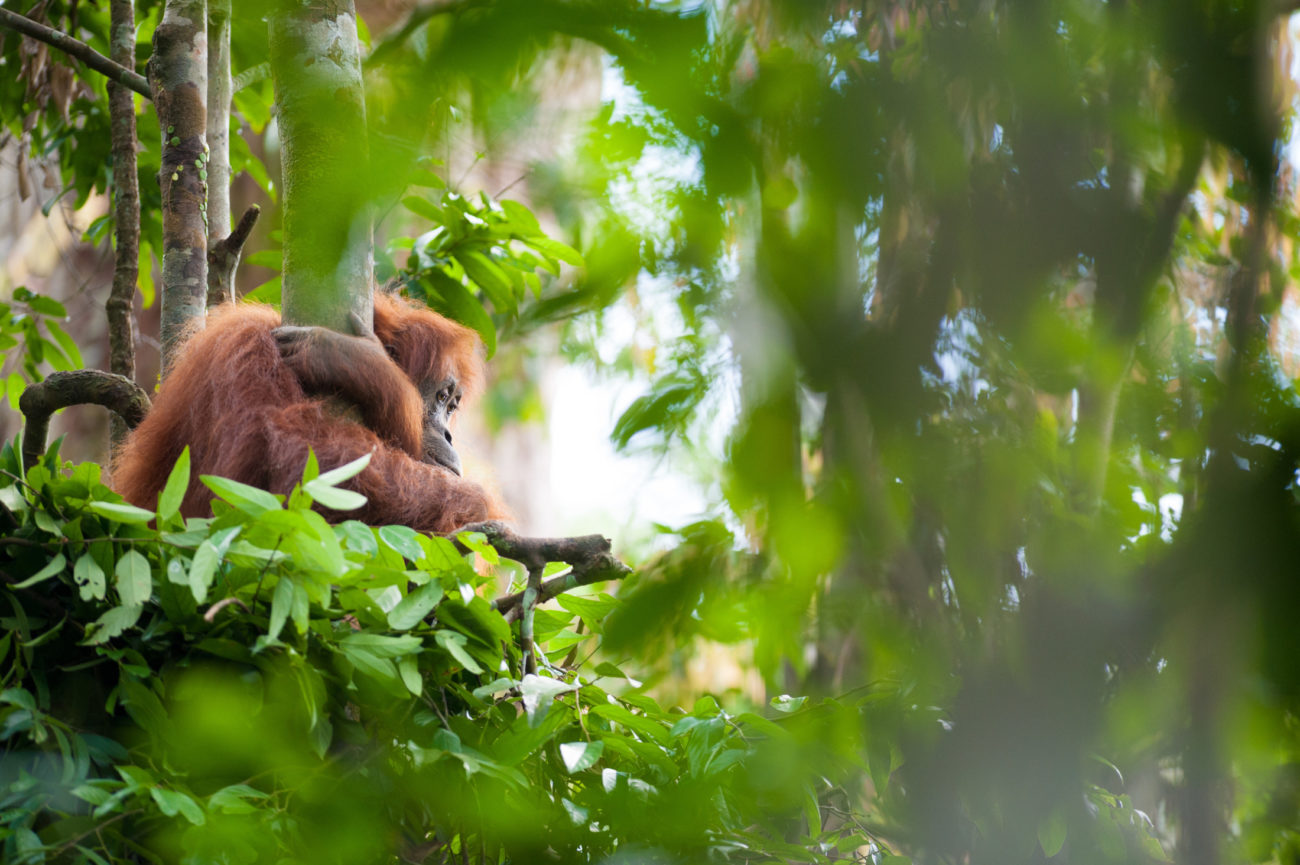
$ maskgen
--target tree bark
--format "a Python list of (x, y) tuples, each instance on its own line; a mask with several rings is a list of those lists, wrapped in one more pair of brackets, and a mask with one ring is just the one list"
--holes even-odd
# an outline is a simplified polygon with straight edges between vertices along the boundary
[(231, 230), (229, 134), (232, 84), (230, 50), (231, 26), (231, 0), (208, 0), (207, 20), (208, 32), (208, 70), (206, 139), (208, 147), (207, 169), (209, 190), (208, 215), (210, 244), (227, 237)]
[(162, 375), (167, 376), (178, 348), (189, 330), (202, 322), (206, 306), (207, 284), (207, 148), (206, 139), (207, 55), (206, 5), (204, 0), (169, 0), (154, 36), (154, 53), (148, 65), (159, 122), (163, 134), (161, 184), (163, 209), (163, 282), (161, 296)]
[(128, 429), (134, 428), (144, 417), (151, 405), (147, 395), (133, 380), (114, 374), (92, 369), (53, 373), (44, 380), (28, 386), (20, 397), (19, 407), (26, 419), (22, 446), (24, 466), (30, 468), (44, 452), (48, 431), (49, 418), (55, 411), (72, 405), (93, 404), (104, 406), (119, 416)]
[(282, 309), (286, 323), (325, 326), (345, 333), (371, 329), (373, 317), (372, 215), (368, 200), (368, 153), (366, 118), (355, 7), (351, 0), (324, 0), (309, 5), (282, 1), (270, 21), (270, 62), (275, 88), (283, 170), (282, 191), (284, 242)]
[[(138, 274), (140, 213), (136, 150), (136, 125), (134, 101), (131, 89), (111, 79), (108, 88), (113, 160), (114, 217), (116, 245), (113, 283), (106, 305), (109, 342), (109, 369), (113, 373), (134, 381), (135, 373), (133, 306)], [(126, 69), (135, 69), (135, 21), (133, 0), (112, 0), (110, 8), (110, 39), (112, 60)], [(129, 430), (119, 415), (114, 414), (110, 422), (111, 446), (116, 446)]]

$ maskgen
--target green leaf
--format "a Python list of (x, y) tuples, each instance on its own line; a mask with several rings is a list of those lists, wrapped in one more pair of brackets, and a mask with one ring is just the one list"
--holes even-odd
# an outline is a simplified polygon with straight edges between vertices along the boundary
[(243, 299), (277, 306), (281, 303), (282, 295), (282, 276), (277, 275), (248, 292)]
[(178, 513), (183, 499), (188, 488), (190, 477), (190, 448), (186, 446), (177, 460), (170, 473), (163, 490), (159, 495), (157, 514), (160, 524), (170, 519)]
[(433, 204), (420, 196), (406, 196), (401, 199), (402, 205), (411, 212), (428, 220), (438, 225), (444, 224), (446, 219), (443, 213)]
[(26, 588), (39, 583), (62, 572), (66, 564), (66, 557), (60, 552), (34, 575), (16, 584), (13, 588)]
[(484, 253), (476, 250), (462, 250), (455, 253), (455, 258), (462, 266), (471, 280), (488, 296), (497, 312), (510, 312), (515, 306), (512, 298), (511, 281), (502, 268)]
[(78, 558), (74, 565), (73, 578), (78, 587), (81, 600), (104, 600), (106, 596), (106, 576), (102, 568), (88, 552)]
[(770, 705), (778, 711), (785, 713), (790, 713), (796, 711), (804, 705), (807, 700), (807, 696), (795, 697), (789, 695), (783, 694), (770, 699)]
[(262, 800), (269, 798), (268, 794), (244, 784), (228, 785), (210, 795), (208, 802), (208, 809), (226, 814), (246, 814), (255, 812), (257, 808), (245, 800), (251, 799)]
[(476, 296), (465, 286), (442, 271), (435, 269), (427, 272), (422, 282), (427, 302), (437, 311), (469, 327), (479, 334), (484, 343), (488, 360), (494, 355), (497, 345), (497, 333), (495, 324)]
[(465, 649), (467, 638), (464, 634), (447, 630), (438, 630), (435, 635), (436, 642), (448, 652), (468, 671), (474, 674), (480, 674), (484, 672), (482, 668), (472, 656)]
[(118, 560), (115, 570), (117, 590), (123, 606), (134, 606), (141, 605), (149, 600), (152, 590), (151, 570), (147, 557), (133, 549), (128, 551)]
[(27, 299), (28, 306), (33, 310), (43, 315), (66, 320), (68, 314), (65, 307), (59, 302), (51, 298), (38, 294), (34, 294)]
[(281, 509), (280, 498), (268, 492), (233, 480), (210, 475), (203, 475), (199, 478), (204, 484), (221, 498), (233, 505), (236, 509), (255, 517), (268, 512)]
[(173, 817), (179, 814), (194, 825), (205, 825), (205, 816), (202, 810), (192, 798), (184, 793), (153, 786), (150, 791), (152, 797), (165, 816)]
[(372, 458), (372, 453), (366, 453), (360, 457), (334, 469), (321, 473), (315, 480), (327, 486), (336, 486), (358, 475), (369, 465)]
[(524, 242), (534, 249), (575, 267), (580, 267), (584, 265), (584, 260), (579, 252), (573, 248), (563, 243), (548, 237), (539, 236), (525, 238)]
[(303, 489), (314, 501), (333, 510), (344, 511), (354, 510), (365, 505), (367, 501), (366, 497), (360, 493), (323, 484), (318, 479), (304, 484)]
[(407, 630), (421, 623), (440, 601), (444, 593), (441, 584), (433, 580), (413, 590), (387, 613), (388, 625), (395, 630)]
[(73, 368), (78, 369), (84, 368), (85, 364), (79, 349), (75, 342), (57, 321), (50, 320), (45, 322), (46, 327), (70, 361)]
[(387, 658), (394, 658), (419, 651), (423, 645), (420, 638), (408, 635), (402, 636), (390, 636), (363, 632), (351, 635), (340, 641), (340, 647), (364, 649), (378, 657)]
[(122, 703), (128, 714), (143, 731), (163, 741), (168, 735), (170, 727), (166, 711), (158, 697), (149, 687), (124, 675), (118, 683), (118, 690)]
[(559, 749), (561, 757), (567, 770), (571, 774), (587, 769), (595, 764), (603, 752), (604, 742), (600, 740), (590, 742), (583, 741), (560, 744)]
[(280, 633), (289, 616), (294, 598), (294, 585), (290, 578), (282, 576), (277, 583), (273, 594), (267, 634), (268, 639), (276, 639)]
[(529, 237), (543, 234), (540, 225), (536, 217), (525, 205), (510, 199), (504, 199), (499, 202), (515, 233), (522, 236)]
[(217, 567), (221, 561), (222, 555), (210, 540), (204, 540), (200, 544), (195, 553), (189, 570), (188, 583), (196, 603), (201, 603), (205, 601)]
[(414, 655), (407, 655), (398, 659), (397, 663), (399, 675), (404, 685), (411, 694), (418, 697), (422, 692), (423, 681), (418, 666), (418, 658)]
[(141, 616), (143, 609), (142, 605), (128, 606), (121, 606), (113, 607), (101, 615), (90, 627), (90, 635), (84, 642), (88, 645), (97, 645), (102, 644), (118, 636), (129, 628), (134, 626)]
[(422, 555), (422, 549), (417, 539), (417, 534), (414, 530), (404, 526), (391, 525), (379, 528), (378, 533), (381, 540), (387, 545), (405, 558), (414, 561), (419, 560)]
[(1040, 845), (1045, 856), (1050, 859), (1058, 854), (1064, 845), (1067, 834), (1067, 825), (1063, 808), (1057, 807), (1052, 813), (1042, 820), (1039, 824), (1037, 833)]
[(113, 521), (128, 524), (146, 524), (155, 518), (154, 512), (123, 503), (102, 501), (92, 501), (88, 504), (92, 511)]

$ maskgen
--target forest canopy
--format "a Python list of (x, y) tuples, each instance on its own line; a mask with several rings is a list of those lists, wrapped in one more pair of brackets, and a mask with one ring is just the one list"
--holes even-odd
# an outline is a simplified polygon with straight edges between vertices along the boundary
[[(1293, 3), (1270, 0), (703, 0), (478, 0), (305, 4), (208, 0), (10, 0), (0, 8), (0, 190), (57, 216), (105, 201), (81, 241), (113, 252), (114, 272), (65, 292), (0, 272), (0, 329), (8, 398), (93, 358), (152, 393), (157, 371), (210, 307), (239, 298), (282, 305), (287, 321), (340, 327), (369, 311), (371, 278), (477, 331), (497, 369), (486, 390), (484, 435), (547, 409), (536, 374), (545, 360), (637, 389), (606, 433), (620, 453), (653, 458), (697, 484), (704, 513), (640, 531), (651, 541), (615, 546), (634, 573), (522, 549), (489, 530), (436, 535), (324, 518), (348, 503), (350, 468), (309, 462), (289, 496), (209, 477), (213, 517), (181, 518), (190, 454), (181, 457), (154, 509), (123, 503), (103, 465), (63, 460), (57, 441), (25, 464), (18, 438), (0, 452), (0, 841), (4, 862), (593, 862), (1300, 863), (1300, 374)], [(67, 310), (90, 297), (106, 323), (78, 331)], [(206, 93), (206, 126), (182, 102)], [(530, 479), (498, 473), (506, 494)]]

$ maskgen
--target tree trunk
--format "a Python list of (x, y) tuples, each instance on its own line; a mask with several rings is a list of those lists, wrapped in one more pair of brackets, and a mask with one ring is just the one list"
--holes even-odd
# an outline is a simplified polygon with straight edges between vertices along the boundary
[[(106, 304), (109, 344), (109, 371), (134, 381), (135, 371), (134, 336), (132, 312), (138, 274), (140, 211), (136, 151), (136, 125), (133, 92), (127, 87), (110, 79), (108, 87), (112, 139), (114, 216), (116, 246), (113, 284)], [(126, 69), (135, 70), (135, 28), (133, 0), (112, 0), (110, 9), (111, 23), (110, 27), (111, 59)], [(111, 417), (111, 446), (115, 446), (129, 429), (119, 416)]]
[(228, 236), (231, 230), (229, 137), (231, 85), (230, 39), (231, 35), (231, 0), (208, 0), (207, 20), (208, 49), (207, 68), (208, 72), (206, 138), (208, 148), (207, 167), (209, 188), (208, 217), (210, 242), (215, 242)]
[(154, 53), (148, 66), (162, 137), (162, 167), (160, 178), (163, 212), (163, 246), (161, 312), (162, 371), (166, 377), (176, 352), (188, 331), (202, 320), (207, 305), (207, 146), (206, 142), (207, 48), (206, 3), (202, 0), (169, 0), (154, 36)]
[(309, 5), (283, 1), (270, 21), (270, 61), (275, 90), (281, 146), (284, 247), (282, 294), (282, 309), (285, 322), (329, 327), (342, 332), (370, 332), (373, 315), (371, 288), (373, 282), (372, 217), (369, 205), (367, 128), (355, 8), (351, 0), (326, 0)]

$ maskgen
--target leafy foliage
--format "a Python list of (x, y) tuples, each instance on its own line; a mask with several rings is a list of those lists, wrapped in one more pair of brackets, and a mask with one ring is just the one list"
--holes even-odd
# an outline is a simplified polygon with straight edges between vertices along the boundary
[[(55, 448), (24, 476), (12, 445), (1, 453), (5, 635), (0, 641), (0, 726), (9, 780), (2, 817), (4, 861), (381, 861), (474, 851), (475, 858), (525, 860), (548, 852), (570, 861), (601, 861), (617, 850), (652, 850), (676, 858), (798, 855), (802, 861), (824, 861), (829, 851), (870, 846), (866, 827), (840, 818), (831, 785), (853, 776), (854, 757), (821, 737), (828, 728), (860, 725), (864, 703), (778, 701), (776, 720), (700, 698), (689, 712), (665, 709), (609, 661), (521, 677), (516, 633), (481, 595), (494, 579), (480, 575), (450, 541), (396, 526), (328, 525), (311, 503), (354, 506), (337, 484), (361, 469), (366, 459), (319, 474), (313, 465), (288, 500), (220, 478), (203, 479), (220, 498), (214, 518), (183, 520), (176, 514), (189, 472), (188, 453), (178, 462), (154, 512), (124, 503), (100, 483), (98, 466), (60, 463)], [(613, 598), (564, 597), (560, 609), (538, 612), (536, 638), (551, 661), (594, 649)]]

